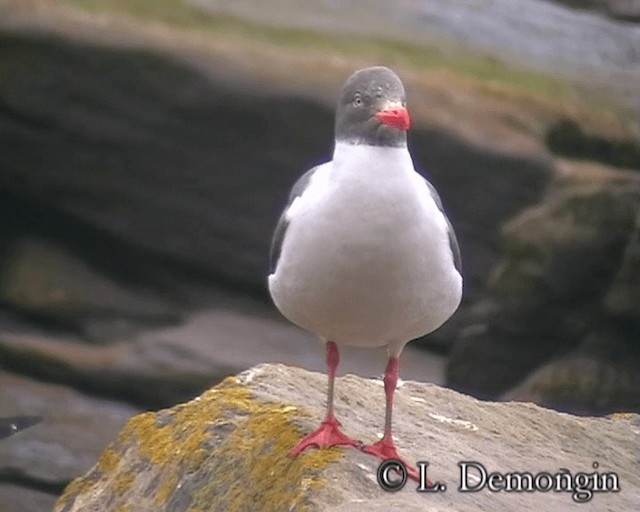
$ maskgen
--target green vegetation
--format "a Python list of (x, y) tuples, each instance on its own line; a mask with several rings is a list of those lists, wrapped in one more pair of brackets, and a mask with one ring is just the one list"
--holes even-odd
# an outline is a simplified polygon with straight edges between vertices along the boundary
[(162, 22), (177, 26), (201, 28), (211, 24), (215, 18), (207, 15), (206, 11), (190, 5), (181, 0), (62, 0), (66, 3), (86, 11), (95, 13), (111, 11), (141, 18), (145, 20)]
[(538, 73), (509, 66), (492, 57), (475, 53), (467, 49), (458, 48), (446, 55), (434, 46), (425, 46), (387, 39), (367, 39), (345, 36), (333, 36), (329, 38), (325, 35), (311, 30), (255, 24), (232, 16), (216, 14), (180, 0), (62, 0), (75, 7), (93, 13), (109, 11), (153, 22), (229, 36), (238, 36), (289, 48), (293, 50), (310, 50), (344, 55), (348, 57), (356, 56), (390, 64), (406, 65), (419, 69), (442, 69), (486, 82), (506, 85), (558, 99), (572, 97), (574, 93), (569, 85), (560, 80)]

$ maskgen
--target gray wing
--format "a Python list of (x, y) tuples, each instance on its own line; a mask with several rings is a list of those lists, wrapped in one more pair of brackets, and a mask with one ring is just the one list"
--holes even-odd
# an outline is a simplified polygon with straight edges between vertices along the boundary
[(22, 430), (38, 423), (43, 419), (39, 416), (18, 416), (16, 417), (6, 417), (0, 418), (0, 439), (8, 437)]
[(280, 217), (272, 238), (270, 253), (270, 263), (269, 270), (270, 274), (274, 273), (280, 257), (282, 246), (287, 228), (289, 223), (286, 219), (286, 212), (296, 198), (301, 196), (306, 189), (312, 176), (319, 167), (316, 166), (306, 172), (296, 181), (291, 190), (289, 195), (288, 202)]
[(457, 271), (461, 274), (461, 255), (457, 239), (452, 225), (445, 213), (442, 202), (436, 189), (428, 180), (423, 178), (435, 203), (444, 216), (448, 227), (448, 234), (450, 246), (453, 255), (454, 265)]

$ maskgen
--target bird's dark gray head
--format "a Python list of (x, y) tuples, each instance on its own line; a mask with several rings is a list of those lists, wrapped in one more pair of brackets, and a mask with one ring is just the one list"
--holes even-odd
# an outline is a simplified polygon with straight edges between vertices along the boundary
[(351, 75), (343, 87), (336, 113), (335, 128), (336, 141), (357, 144), (400, 147), (406, 145), (406, 132), (410, 126), (410, 119), (406, 106), (406, 97), (402, 82), (393, 71), (385, 67), (368, 67), (360, 70)]

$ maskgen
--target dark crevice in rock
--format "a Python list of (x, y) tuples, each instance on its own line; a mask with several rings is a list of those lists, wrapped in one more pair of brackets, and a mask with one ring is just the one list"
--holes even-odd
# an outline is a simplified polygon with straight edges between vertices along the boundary
[(0, 97), (0, 116), (5, 117), (8, 121), (28, 128), (35, 131), (45, 131), (49, 130), (53, 127), (53, 123), (49, 122), (35, 116), (30, 115), (8, 103), (5, 98)]
[(640, 23), (640, 7), (637, 1), (629, 0), (552, 0), (555, 2), (577, 10), (592, 10), (608, 16), (612, 18), (629, 22)]
[(8, 484), (15, 485), (29, 489), (57, 496), (61, 494), (69, 482), (67, 481), (57, 482), (53, 482), (41, 479), (37, 479), (32, 476), (25, 475), (20, 472), (11, 470), (10, 468), (0, 468), (0, 484)]
[(9, 318), (13, 324), (27, 324), (47, 331), (55, 335), (65, 335), (78, 336), (82, 335), (82, 330), (78, 325), (59, 317), (46, 314), (39, 311), (30, 311), (26, 309), (18, 307), (6, 301), (0, 300), (0, 310), (4, 316), (3, 320)]
[(584, 133), (578, 124), (571, 120), (566, 119), (557, 122), (550, 127), (546, 135), (546, 143), (550, 150), (559, 155), (577, 159), (592, 160), (619, 167), (640, 170), (640, 143), (633, 140), (616, 140)]
[(166, 295), (184, 305), (190, 304), (192, 296), (181, 292), (178, 283), (193, 284), (204, 287), (228, 288), (260, 297), (265, 297), (264, 287), (247, 285), (198, 267), (184, 260), (132, 245), (110, 231), (99, 228), (45, 201), (12, 192), (12, 188), (21, 188), (18, 183), (6, 184), (0, 172), (0, 219), (0, 238), (4, 242), (0, 248), (0, 265), (6, 258), (6, 252), (11, 246), (10, 241), (23, 236), (34, 235), (68, 248), (72, 252), (78, 254), (94, 268), (126, 284), (147, 289), (151, 292)]
[(18, 321), (27, 324), (55, 335), (67, 335), (80, 338), (84, 341), (94, 344), (106, 344), (112, 340), (103, 336), (97, 336), (92, 333), (91, 325), (114, 322), (138, 325), (142, 329), (174, 325), (178, 325), (184, 318), (179, 312), (149, 315), (129, 313), (120, 309), (104, 307), (100, 309), (79, 307), (73, 311), (64, 313), (54, 312), (49, 313), (45, 310), (35, 310), (19, 306), (0, 300), (0, 310), (7, 313)]
[[(191, 375), (173, 370), (150, 372), (147, 376), (139, 373), (131, 375), (107, 369), (101, 370), (81, 369), (55, 357), (40, 355), (36, 357), (30, 353), (0, 346), (0, 367), (10, 372), (27, 375), (34, 379), (50, 383), (68, 386), (88, 395), (124, 403), (143, 408), (156, 409), (169, 406), (178, 402), (189, 400), (215, 382), (216, 373), (212, 374), (210, 382), (206, 381), (200, 373)], [(231, 373), (230, 369), (219, 373), (226, 375)]]

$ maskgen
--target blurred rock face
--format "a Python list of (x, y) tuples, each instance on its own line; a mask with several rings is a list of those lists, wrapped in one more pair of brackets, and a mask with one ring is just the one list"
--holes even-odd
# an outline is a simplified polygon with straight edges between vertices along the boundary
[[(489, 289), (491, 298), (476, 307), (477, 325), (457, 344), (449, 363), (449, 381), (455, 387), (474, 391), (487, 396), (496, 396), (514, 386), (506, 396), (510, 399), (529, 400), (563, 410), (584, 413), (605, 413), (620, 410), (639, 410), (640, 396), (637, 391), (640, 380), (640, 359), (638, 301), (640, 290), (640, 267), (638, 260), (640, 237), (640, 176), (628, 173), (620, 173), (585, 182), (578, 175), (558, 182), (541, 203), (526, 210), (504, 226), (505, 256), (495, 270)], [(522, 383), (522, 375), (532, 374)]]

